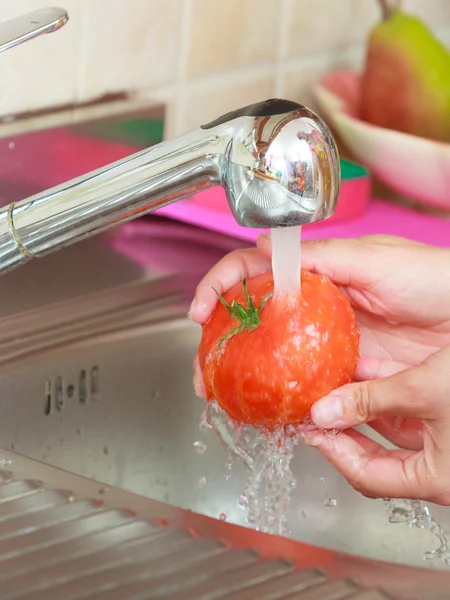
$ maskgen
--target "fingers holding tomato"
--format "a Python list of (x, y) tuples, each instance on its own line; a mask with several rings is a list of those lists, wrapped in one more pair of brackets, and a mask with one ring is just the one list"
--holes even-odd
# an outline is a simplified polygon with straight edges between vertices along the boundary
[(269, 257), (263, 254), (256, 248), (250, 249), (232, 251), (215, 265), (202, 280), (199, 284), (189, 311), (189, 316), (193, 321), (202, 325), (208, 320), (218, 301), (217, 293), (222, 294), (244, 279), (255, 276), (268, 271), (271, 269), (271, 261)]

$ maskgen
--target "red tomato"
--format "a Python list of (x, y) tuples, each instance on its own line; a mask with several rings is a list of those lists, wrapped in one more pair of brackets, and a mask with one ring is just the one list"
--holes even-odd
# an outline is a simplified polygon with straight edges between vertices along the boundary
[(328, 278), (302, 270), (301, 293), (273, 296), (274, 281), (271, 273), (266, 273), (238, 284), (226, 293), (203, 328), (199, 352), (199, 359), (208, 401), (215, 399), (228, 414), (237, 421), (270, 429), (278, 425), (297, 425), (302, 423), (308, 415), (312, 404), (341, 385), (352, 381), (359, 356), (359, 332), (353, 311), (348, 300)]

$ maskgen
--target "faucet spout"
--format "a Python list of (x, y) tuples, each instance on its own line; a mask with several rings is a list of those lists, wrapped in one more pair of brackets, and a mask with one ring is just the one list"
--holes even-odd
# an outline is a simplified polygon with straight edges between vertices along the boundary
[(0, 53), (13, 47), (46, 33), (50, 33), (56, 31), (65, 25), (69, 18), (66, 10), (59, 8), (43, 8), (20, 16), (0, 24)]
[(191, 133), (157, 145), (64, 184), (4, 208), (0, 212), (0, 272), (11, 269), (31, 259), (51, 252), (213, 186), (224, 186), (230, 207), (237, 222), (244, 227), (268, 228), (301, 225), (328, 218), (334, 213), (338, 194), (340, 174), (338, 152), (331, 132), (322, 120), (310, 110), (294, 102), (276, 99), (255, 104), (225, 115)]

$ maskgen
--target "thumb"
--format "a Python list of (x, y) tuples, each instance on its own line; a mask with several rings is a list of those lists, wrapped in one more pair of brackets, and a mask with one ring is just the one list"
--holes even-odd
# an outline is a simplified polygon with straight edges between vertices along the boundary
[(414, 417), (429, 420), (437, 419), (442, 415), (450, 392), (450, 383), (446, 373), (450, 366), (450, 348), (445, 348), (430, 357), (417, 367), (411, 368), (386, 378), (349, 384), (337, 389), (317, 402), (311, 409), (311, 419), (319, 429), (343, 429), (363, 424), (381, 417), (395, 416)]

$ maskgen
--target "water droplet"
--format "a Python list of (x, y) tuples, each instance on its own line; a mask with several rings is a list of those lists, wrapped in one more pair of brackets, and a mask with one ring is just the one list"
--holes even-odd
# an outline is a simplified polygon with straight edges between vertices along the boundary
[(236, 504), (238, 509), (241, 510), (246, 510), (246, 509), (248, 506), (248, 499), (246, 494), (244, 493), (239, 496), (239, 497)]
[(108, 446), (104, 446), (103, 450), (103, 454), (108, 455), (109, 455), (109, 450)]
[(195, 450), (198, 454), (204, 454), (205, 450), (206, 452), (207, 447), (205, 443), (201, 441), (195, 441), (193, 444), (193, 446)]
[(200, 477), (197, 482), (197, 488), (200, 489), (204, 487), (205, 487), (207, 481), (206, 477), (202, 476), (204, 477)]
[(340, 430), (338, 429), (329, 429), (327, 430), (322, 430), (324, 436), (328, 438), (329, 439), (334, 439), (340, 432)]
[(202, 413), (199, 424), (199, 429), (201, 432), (205, 432), (209, 431), (213, 428), (212, 427), (208, 421), (207, 419), (206, 410)]
[(233, 464), (233, 456), (231, 453), (228, 458), (227, 462), (225, 466), (226, 471), (225, 478), (226, 480), (230, 480), (231, 478), (231, 472)]
[(0, 460), (0, 469), (11, 467), (12, 463), (12, 460), (4, 458), (3, 458), (1, 459)]
[(76, 433), (77, 435), (81, 436), (83, 432), (82, 428), (77, 428)]
[(328, 507), (336, 507), (337, 505), (337, 500), (334, 498), (328, 498), (323, 502), (323, 506)]
[(320, 482), (323, 483), (325, 482), (325, 478), (324, 477), (320, 477)]
[(221, 514), (220, 512), (219, 519), (222, 521), (226, 521), (227, 517), (226, 513), (222, 512)]
[(307, 518), (309, 516), (307, 510), (306, 511), (305, 509), (301, 511), (301, 515), (303, 518)]
[(100, 488), (98, 493), (101, 495), (103, 495), (107, 493), (108, 493), (109, 489), (108, 487), (103, 487), (101, 488)]

